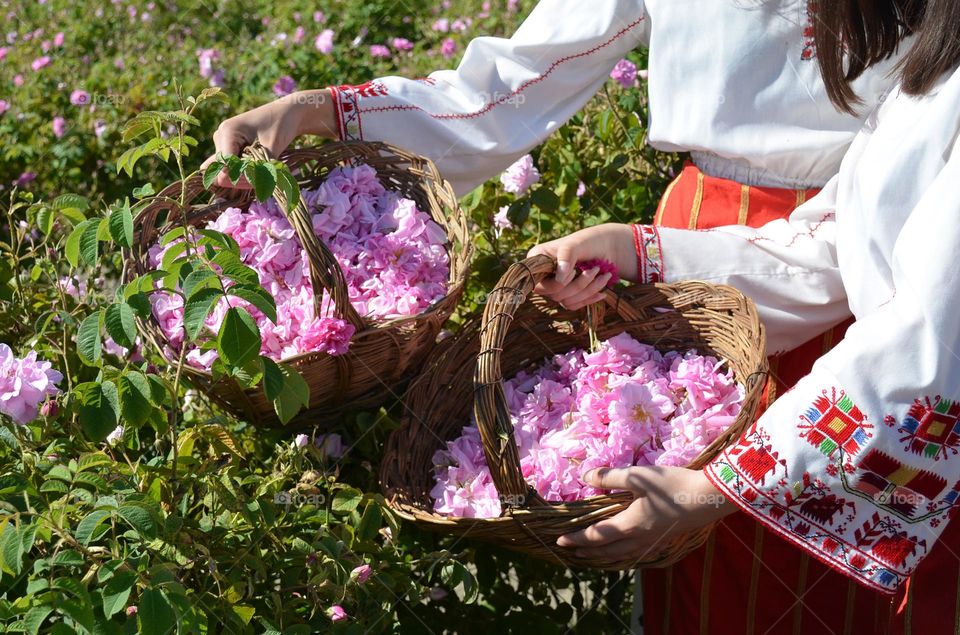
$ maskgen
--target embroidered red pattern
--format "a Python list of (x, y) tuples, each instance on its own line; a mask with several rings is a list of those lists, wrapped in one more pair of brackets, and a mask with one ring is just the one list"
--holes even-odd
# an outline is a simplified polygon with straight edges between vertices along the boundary
[(651, 225), (633, 225), (634, 239), (635, 248), (637, 252), (638, 282), (648, 284), (661, 282), (665, 280), (664, 273), (665, 269), (663, 261), (663, 255), (659, 229)]

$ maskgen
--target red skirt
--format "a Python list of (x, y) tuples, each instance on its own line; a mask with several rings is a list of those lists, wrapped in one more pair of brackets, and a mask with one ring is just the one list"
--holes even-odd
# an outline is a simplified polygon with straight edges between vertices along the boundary
[[(737, 512), (720, 522), (706, 544), (672, 567), (642, 571), (643, 621), (645, 635), (710, 634), (800, 634), (815, 633), (858, 634), (960, 633), (960, 524), (953, 522), (896, 597), (876, 593), (835, 571), (763, 527), (744, 512)], [(698, 229), (737, 224), (756, 227), (785, 216), (818, 191), (753, 187), (704, 175), (695, 165), (688, 163), (663, 196), (654, 223), (668, 227)], [(852, 319), (792, 351), (770, 358), (771, 376), (766, 388), (764, 404), (769, 403), (809, 372), (815, 360), (831, 349), (842, 338)]]

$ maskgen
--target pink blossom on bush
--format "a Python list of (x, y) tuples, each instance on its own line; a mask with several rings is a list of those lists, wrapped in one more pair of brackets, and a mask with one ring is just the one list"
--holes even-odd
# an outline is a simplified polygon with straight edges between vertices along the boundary
[(14, 185), (21, 187), (25, 186), (31, 183), (36, 179), (37, 175), (35, 172), (29, 171), (25, 171), (14, 181)]
[(309, 443), (309, 437), (305, 434), (298, 434), (295, 438), (294, 443), (296, 447), (301, 448), (306, 447)]
[(432, 28), (433, 30), (441, 33), (445, 33), (449, 32), (450, 28), (450, 24), (448, 18), (439, 18), (433, 23)]
[(414, 47), (413, 43), (409, 39), (399, 38), (392, 38), (391, 45), (394, 50), (401, 51), (411, 51)]
[(77, 89), (72, 91), (69, 99), (71, 104), (76, 105), (85, 105), (90, 103), (90, 95), (85, 91), (81, 89)]
[(373, 570), (371, 566), (366, 563), (355, 568), (351, 572), (351, 578), (360, 584), (367, 582), (373, 573)]
[(388, 58), (392, 55), (389, 48), (380, 44), (370, 45), (370, 56), (377, 58)]
[(8, 47), (0, 47), (0, 61), (4, 61), (7, 56), (8, 52)]
[(63, 380), (63, 375), (52, 368), (51, 362), (38, 361), (36, 351), (31, 351), (23, 359), (16, 358), (8, 345), (0, 343), (0, 413), (7, 415), (17, 423), (26, 425), (38, 417), (38, 406), (49, 398), (61, 394), (57, 384)]
[(513, 229), (513, 224), (508, 217), (509, 206), (504, 206), (493, 216), (493, 221), (494, 227), (498, 230)]
[(326, 29), (317, 36), (315, 43), (315, 48), (320, 52), (324, 54), (330, 54), (334, 48), (334, 31), (330, 29)]
[(633, 87), (637, 78), (637, 66), (627, 59), (622, 59), (616, 64), (611, 72), (610, 77), (619, 83), (625, 88)]
[(105, 443), (109, 445), (114, 445), (122, 439), (124, 432), (124, 426), (118, 425), (115, 429), (110, 432), (105, 439)]
[(108, 127), (105, 121), (101, 119), (96, 119), (93, 126), (95, 136), (100, 139), (106, 132)]
[(341, 436), (336, 433), (329, 433), (316, 436), (314, 443), (322, 455), (329, 458), (338, 459), (342, 457), (345, 451), (344, 445)]
[(273, 92), (278, 96), (284, 96), (293, 93), (297, 88), (297, 83), (291, 76), (281, 76), (273, 86)]
[(540, 173), (534, 165), (533, 160), (531, 155), (527, 154), (522, 157), (512, 165), (501, 175), (500, 180), (504, 187), (505, 191), (520, 196), (524, 194), (531, 186), (540, 181)]
[(16, 74), (13, 79), (13, 83), (15, 87), (19, 87), (23, 85), (24, 81), (24, 77), (20, 74)]
[(9, 104), (6, 100), (0, 99), (0, 115), (2, 115), (9, 110)]
[(38, 58), (37, 58), (31, 63), (31, 67), (33, 71), (38, 71), (47, 66), (51, 63), (51, 59), (48, 55), (44, 55)]
[(62, 32), (57, 32), (53, 39), (53, 45), (56, 47), (62, 47), (65, 41), (65, 34)]
[(318, 23), (322, 23), (326, 21), (325, 14), (321, 11), (314, 11), (313, 18), (314, 22)]
[(202, 49), (198, 51), (197, 55), (199, 66), (199, 70), (201, 77), (209, 79), (215, 73), (214, 62), (219, 61), (220, 57), (219, 51), (215, 49)]
[(330, 607), (326, 610), (326, 614), (332, 622), (337, 622), (345, 620), (349, 617), (348, 616), (344, 609), (340, 605), (336, 604)]
[(456, 52), (457, 46), (455, 41), (451, 38), (447, 38), (442, 42), (441, 47), (441, 53), (445, 58), (449, 58), (453, 56)]
[(65, 134), (67, 130), (67, 124), (65, 119), (61, 116), (55, 116), (52, 121), (52, 126), (53, 132), (56, 138), (62, 138)]
[[(527, 482), (548, 501), (575, 501), (601, 493), (583, 482), (583, 475), (592, 468), (640, 465), (688, 465), (733, 422), (743, 402), (743, 390), (717, 360), (691, 351), (662, 353), (624, 333), (603, 342), (595, 353), (576, 349), (549, 358), (532, 373), (521, 372), (504, 382), (504, 390), (519, 450), (521, 470)], [(501, 501), (492, 480), (475, 423), (433, 456), (435, 485), (431, 492), (437, 513), (463, 517), (495, 517), (501, 513)]]

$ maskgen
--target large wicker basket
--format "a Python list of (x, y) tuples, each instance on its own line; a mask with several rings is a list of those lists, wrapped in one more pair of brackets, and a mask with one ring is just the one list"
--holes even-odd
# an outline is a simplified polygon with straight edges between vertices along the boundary
[[(538, 364), (546, 356), (589, 345), (589, 336), (585, 313), (564, 310), (538, 296), (528, 297), (537, 282), (552, 273), (556, 264), (544, 255), (511, 266), (490, 295), (482, 320), (473, 320), (457, 337), (442, 341), (406, 394), (404, 424), (389, 437), (380, 477), (389, 504), (401, 516), (425, 528), (480, 539), (566, 566), (619, 570), (670, 564), (705, 542), (712, 527), (706, 527), (657, 546), (657, 551), (641, 559), (586, 560), (556, 546), (556, 538), (621, 512), (633, 500), (630, 493), (602, 495), (566, 504), (543, 501), (524, 480), (501, 380)], [(594, 319), (597, 335), (603, 340), (625, 331), (639, 340), (663, 350), (696, 349), (724, 360), (747, 390), (742, 409), (734, 424), (688, 467), (699, 470), (754, 421), (767, 372), (764, 333), (753, 304), (733, 288), (696, 282), (678, 284), (638, 285), (622, 292), (608, 292), (601, 317)], [(429, 492), (434, 485), (432, 455), (448, 441), (458, 437), (472, 410), (479, 426), (486, 457), (504, 509), (501, 517), (490, 519), (448, 517), (435, 513)]]
[[(407, 380), (416, 373), (435, 342), (441, 327), (453, 311), (462, 294), (472, 252), (465, 217), (448, 182), (442, 179), (435, 165), (427, 159), (386, 144), (373, 142), (344, 142), (287, 151), (279, 157), (297, 177), (301, 188), (317, 188), (335, 166), (366, 164), (375, 168), (384, 187), (415, 201), (420, 209), (428, 213), (447, 232), (450, 269), (447, 296), (416, 316), (383, 322), (372, 322), (359, 315), (349, 301), (343, 274), (334, 256), (315, 235), (304, 202), (286, 213), (309, 257), (311, 279), (318, 304), (323, 290), (329, 291), (335, 306), (335, 315), (351, 323), (357, 329), (348, 352), (340, 357), (315, 352), (282, 360), (298, 369), (310, 386), (310, 405), (287, 425), (292, 429), (334, 419), (345, 412), (377, 407), (398, 394)], [(230, 206), (246, 208), (254, 199), (251, 191), (213, 187), (211, 192), (204, 189), (200, 174), (184, 183), (186, 210), (180, 210), (181, 182), (172, 184), (138, 215), (135, 224), (137, 233), (134, 248), (127, 253), (127, 275), (131, 277), (149, 271), (148, 249), (185, 214), (191, 225), (205, 224)], [(280, 425), (273, 408), (260, 387), (245, 390), (231, 380), (216, 380), (207, 372), (186, 368), (190, 381), (222, 406), (255, 425), (271, 427)], [(143, 329), (161, 347), (166, 341), (158, 326), (152, 320)], [(267, 151), (257, 143), (246, 150), (254, 158), (267, 158)], [(285, 211), (286, 201), (278, 187), (275, 197)]]

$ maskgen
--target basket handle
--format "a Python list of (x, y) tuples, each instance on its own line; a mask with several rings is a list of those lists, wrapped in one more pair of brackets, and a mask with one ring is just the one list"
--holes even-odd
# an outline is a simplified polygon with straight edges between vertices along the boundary
[[(501, 355), (508, 331), (519, 307), (526, 302), (537, 283), (554, 273), (556, 269), (555, 259), (545, 255), (538, 255), (514, 264), (503, 275), (494, 289), (488, 294), (480, 331), (480, 349), (477, 358), (474, 376), (474, 414), (483, 444), (486, 459), (503, 507), (518, 507), (547, 504), (526, 482), (521, 471), (519, 453), (505, 396), (501, 368)], [(625, 320), (640, 320), (641, 314), (612, 291), (606, 289), (604, 302)]]
[[(318, 319), (321, 315), (321, 306), (323, 291), (328, 291), (334, 304), (335, 314), (353, 325), (358, 332), (365, 329), (365, 323), (350, 301), (346, 282), (341, 268), (335, 256), (314, 231), (310, 216), (302, 197), (293, 209), (289, 209), (289, 203), (278, 183), (273, 195), (279, 206), (288, 219), (308, 256), (311, 282), (314, 293), (315, 314)], [(268, 160), (273, 158), (267, 149), (258, 141), (255, 141), (243, 151), (248, 157), (259, 160)]]

